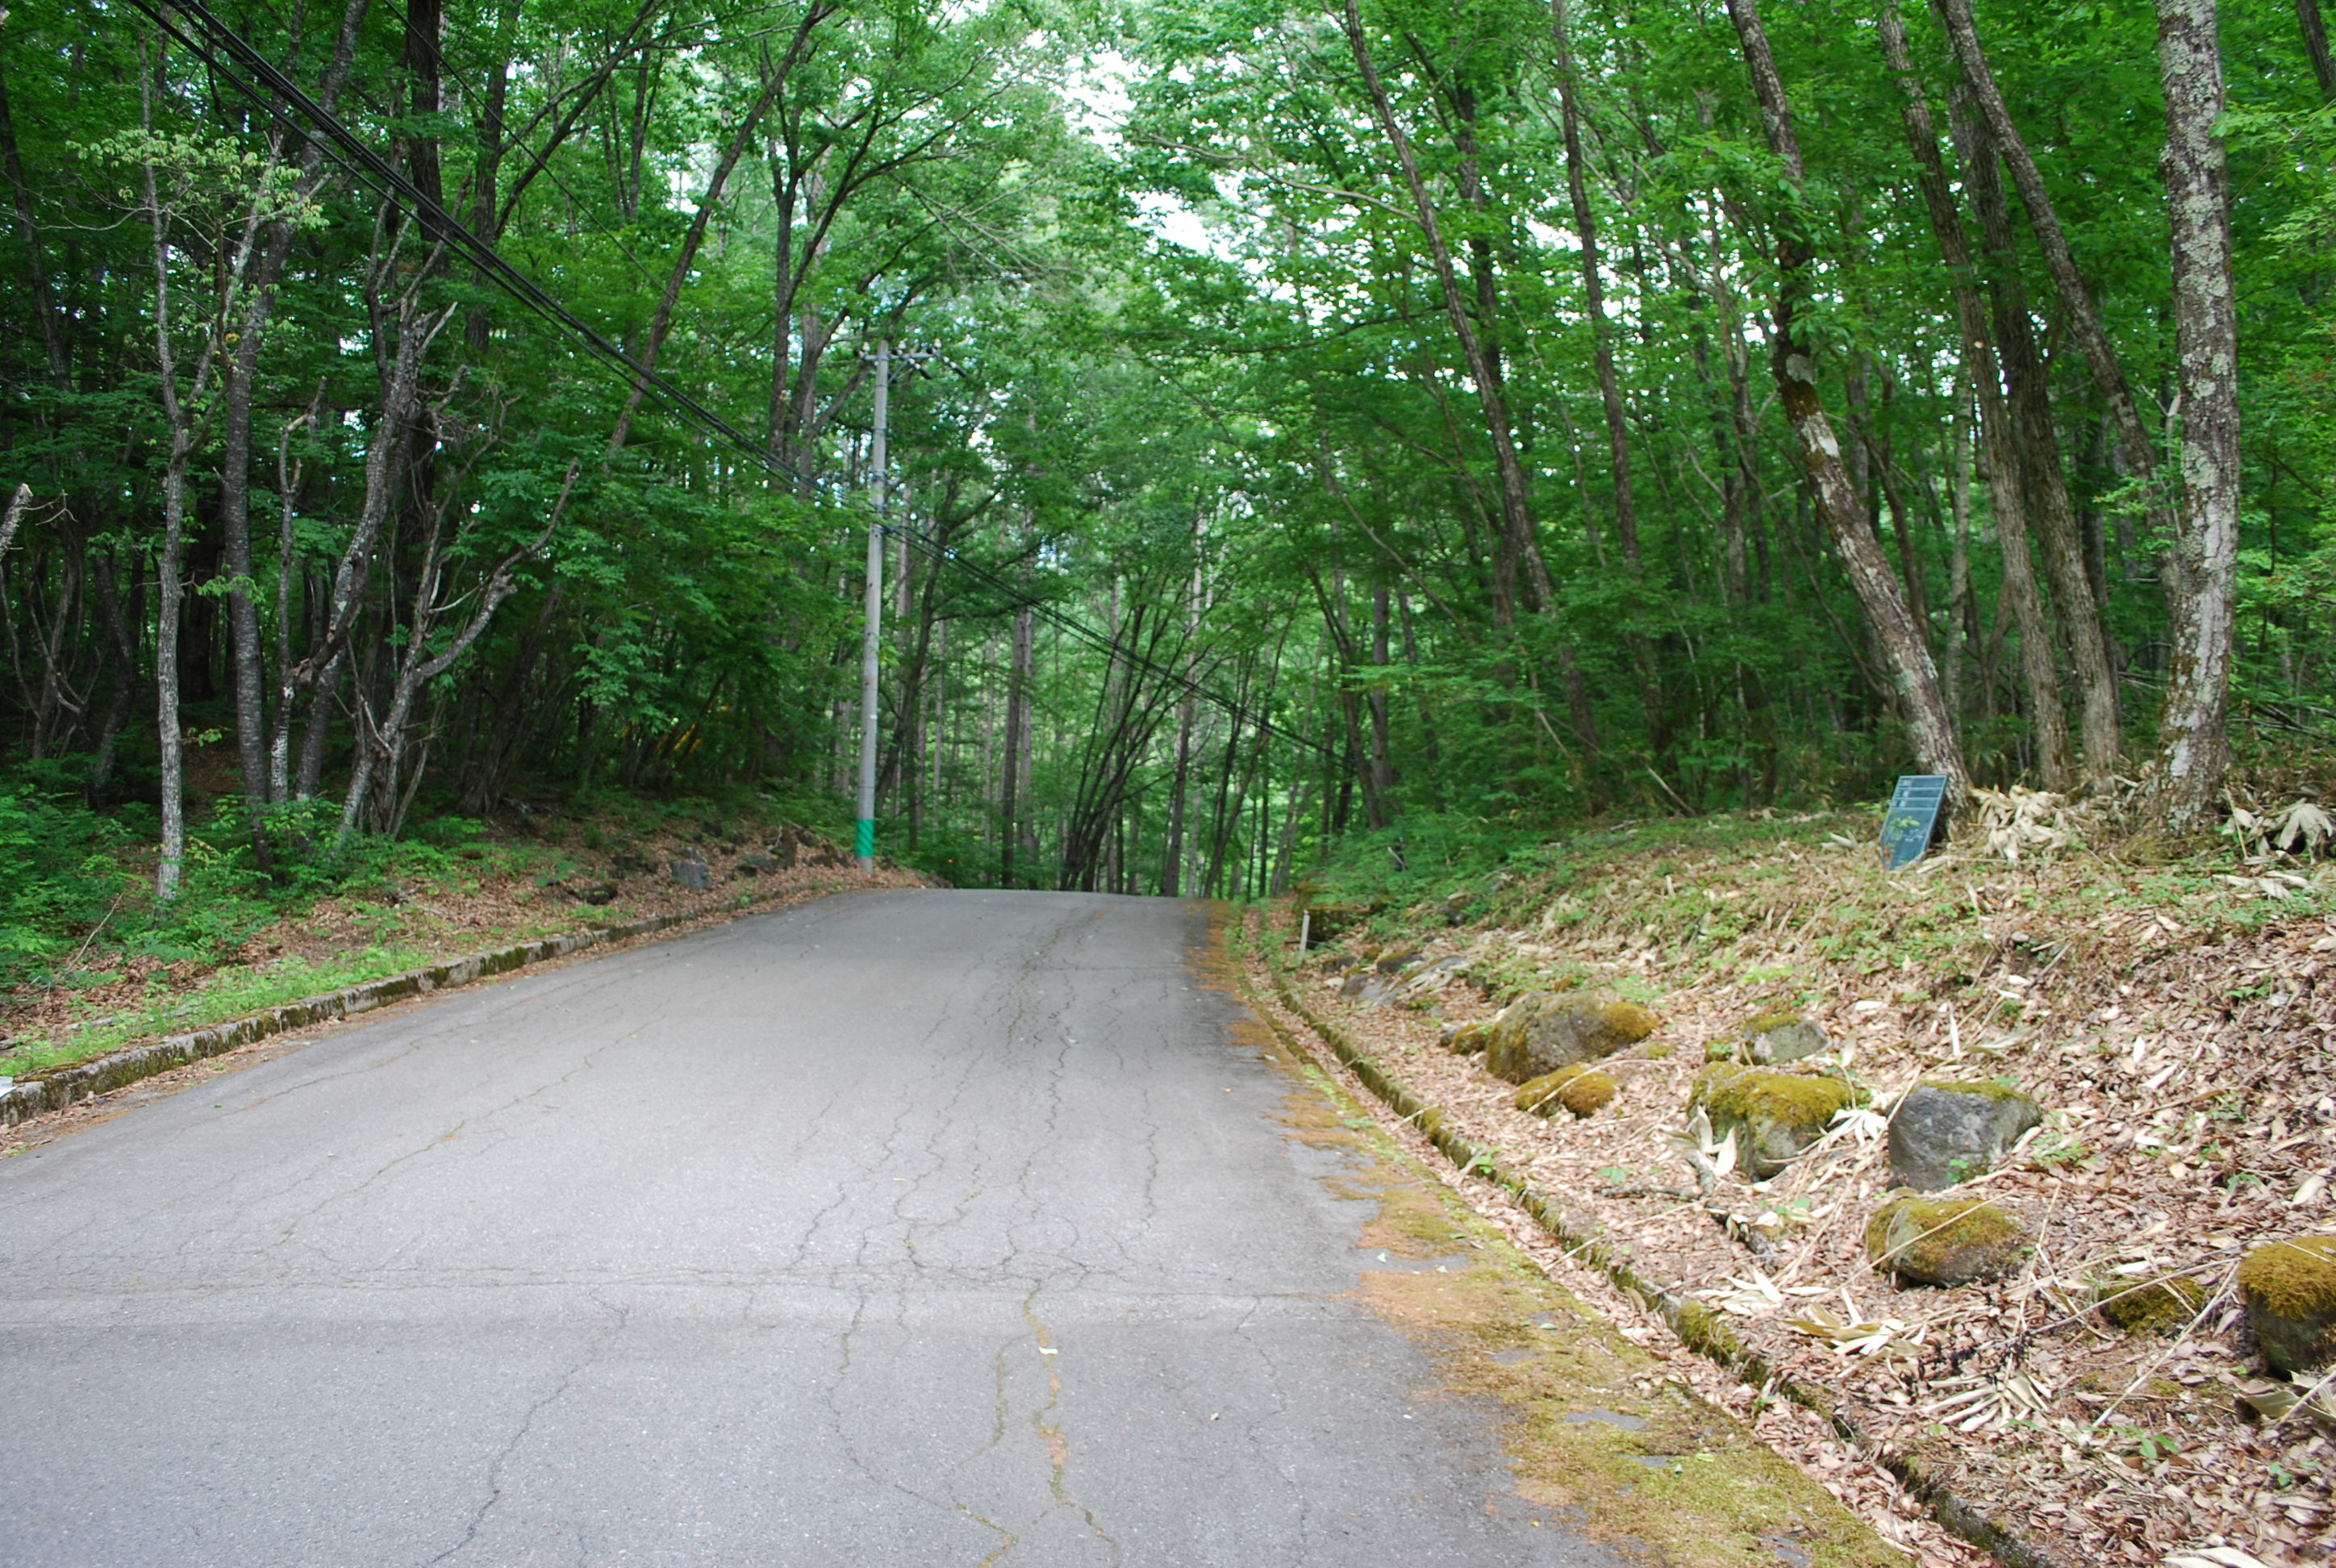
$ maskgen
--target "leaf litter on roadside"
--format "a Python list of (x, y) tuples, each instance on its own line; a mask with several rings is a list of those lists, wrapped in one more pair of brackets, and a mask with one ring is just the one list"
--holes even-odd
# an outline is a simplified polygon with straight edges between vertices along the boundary
[[(2029, 836), (2017, 863), (1985, 849), (1933, 857), (1926, 882), (1884, 881), (1840, 854), (1703, 855), (1669, 850), (1660, 873), (1623, 858), (1532, 907), (1531, 929), (1455, 932), (1472, 955), (1421, 1010), (1338, 1007), (1338, 1025), (1482, 1145), (1499, 1144), (1582, 1225), (1629, 1246), (1636, 1265), (1726, 1313), (1747, 1349), (1806, 1384), (1857, 1400), (1885, 1443), (1943, 1451), (1956, 1484), (2078, 1562), (2156, 1562), (2193, 1548), (2244, 1550), (2268, 1567), (2336, 1559), (2329, 1484), (2336, 1441), (2308, 1412), (2265, 1413), (2238, 1397), (2250, 1377), (2271, 1406), (2302, 1390), (2260, 1378), (2235, 1296), (2162, 1337), (2107, 1323), (2096, 1300), (2174, 1276), (2224, 1282), (2248, 1245), (2336, 1222), (2336, 935), (2328, 876), (2278, 859), (2242, 869), (2286, 897), (2188, 872), (2156, 879)], [(2029, 1225), (2036, 1251), (2012, 1278), (1942, 1291), (1877, 1276), (1864, 1250), (1864, 1223), (1887, 1184), (1888, 1108), (1922, 1076), (2016, 1083), (2045, 1106), (2046, 1118), (1996, 1170), (1964, 1186)], [(1613, 1106), (1581, 1124), (1523, 1116), (1479, 1066), (1436, 1048), (1433, 1024), (1489, 1017), (1498, 1001), (1466, 982), (1497, 971), (1515, 986), (1636, 987), (1663, 1018), (1664, 1057), (1607, 1062), (1621, 1088)], [(1706, 1052), (1777, 996), (1780, 974), (1833, 1040), (1815, 1066), (1841, 1073), (1865, 1092), (1786, 1174), (1755, 1185), (1728, 1140), (1679, 1112)], [(1706, 917), (1666, 939), (1645, 904), (1668, 875), (1686, 897), (1700, 884), (1749, 892), (1698, 905), (1742, 912), (1731, 929)], [(1717, 1184), (1704, 1202), (1640, 1175), (1669, 1160), (1704, 1166)], [(1878, 969), (1864, 930), (1889, 930), (1924, 958)], [(1711, 1223), (1707, 1205), (1745, 1219), (1729, 1231)], [(2065, 825), (2029, 803), (2030, 825)]]

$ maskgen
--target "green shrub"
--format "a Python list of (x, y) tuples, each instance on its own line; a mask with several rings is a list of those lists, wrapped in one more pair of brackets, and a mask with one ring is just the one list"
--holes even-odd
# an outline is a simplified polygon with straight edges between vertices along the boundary
[(20, 780), (0, 781), (0, 984), (14, 984), (28, 978), (46, 978), (54, 959), (65, 959), (112, 913), (132, 883), (118, 866), (112, 852), (129, 839), (128, 832), (112, 819)]

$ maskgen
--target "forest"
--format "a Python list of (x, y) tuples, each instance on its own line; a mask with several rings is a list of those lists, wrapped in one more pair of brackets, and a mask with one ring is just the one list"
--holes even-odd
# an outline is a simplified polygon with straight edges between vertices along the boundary
[(2224, 822), (2234, 780), (2322, 755), (2330, 736), (2336, 74), (2317, 0), (1942, 1), (1464, 0), (30, 0), (0, 20), (0, 149), (10, 200), (0, 250), (0, 945), (17, 977), (58, 965), (102, 925), (223, 885), (313, 892), (425, 824), (748, 791), (829, 826), (852, 818), (869, 562), (879, 560), (878, 852), (954, 883), (1240, 897), (1280, 891), (1342, 836), (1418, 862), (1596, 818), (1879, 800), (1900, 772), (2119, 797), (2174, 852)]

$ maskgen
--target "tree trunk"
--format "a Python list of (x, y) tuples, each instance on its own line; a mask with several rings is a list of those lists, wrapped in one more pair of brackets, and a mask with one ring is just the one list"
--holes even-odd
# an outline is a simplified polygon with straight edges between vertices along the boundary
[[(1591, 329), (1594, 362), (1608, 440), (1611, 486), (1615, 511), (1615, 529), (1626, 571), (1635, 582), (1642, 571), (1626, 408), (1621, 394), (1604, 298), (1603, 273), (1595, 216), (1589, 199), (1578, 94), (1580, 83), (1572, 50), (1566, 0), (1552, 0), (1552, 25), (1569, 199), (1580, 247), (1584, 312)], [(1627, 636), (1649, 726), (1650, 747), (1660, 767), (1670, 750), (1665, 701), (1650, 641), (1634, 626)]]
[[(492, 245), (501, 235), (499, 187), (501, 161), (511, 144), (505, 122), (512, 62), (512, 39), (520, 11), (519, 0), (503, 0), (497, 9), (483, 106), (475, 128), (476, 151), (470, 180), (472, 200), (470, 228)], [(493, 288), (483, 273), (472, 274), (482, 297), (466, 312), (465, 341), (472, 361), (484, 361), (492, 344), (492, 308), (485, 297)]]
[(1603, 277), (1597, 227), (1587, 190), (1586, 165), (1580, 128), (1579, 85), (1571, 44), (1565, 0), (1552, 0), (1552, 24), (1569, 199), (1580, 248), (1584, 308), (1592, 334), (1593, 357), (1607, 430), (1617, 538), (1627, 565), (1635, 574), (1640, 563), (1626, 409), (1620, 394), (1610, 327), (1605, 310)]
[(1364, 34), (1356, 0), (1346, 0), (1344, 25), (1378, 125), (1395, 151), (1438, 278), (1448, 316), (1458, 336), (1492, 443), (1501, 489), (1504, 536), (1495, 560), (1494, 610), (1496, 624), (1504, 628), (1513, 622), (1516, 598), (1516, 575), (1521, 559), (1538, 564), (1539, 552), (1526, 477), (1514, 445), (1509, 414), (1503, 398), (1498, 369), (1476, 331), (1461, 291), (1452, 256), (1408, 140), (1393, 113), (1390, 99), (1377, 73)]
[(2100, 606), (2085, 567), (2080, 532), (2068, 491), (2049, 403), (2048, 369), (2035, 339), (2026, 294), (2020, 283), (2009, 208), (1996, 175), (1996, 150), (1984, 123), (1957, 115), (1958, 140), (1965, 151), (1963, 173), (1981, 218), (1995, 337), (2012, 420), (2020, 487), (2036, 534), (2071, 657), (2082, 704), (2085, 771), (2097, 784), (2114, 776), (2121, 751), (2116, 677), (2100, 618)]
[(137, 669), (137, 642), (131, 630), (132, 611), (126, 615), (112, 562), (101, 555), (92, 564), (102, 615), (113, 648), (113, 677), (107, 711), (84, 784), (84, 801), (92, 810), (102, 807), (115, 766), (120, 739), (127, 725)]
[[(1815, 365), (1795, 334), (1811, 253), (1797, 210), (1778, 215), (1778, 290), (1771, 352), (1771, 369), (1797, 441), (1798, 453), (1846, 570), (1890, 668), (1914, 752), (1926, 771), (1945, 776), (1950, 803), (1960, 807), (1969, 797), (1970, 781), (1926, 642), (1906, 609), (1895, 575), (1865, 520), (1815, 383)], [(1728, 11), (1738, 33), (1770, 149), (1784, 165), (1796, 203), (1804, 175), (1791, 111), (1753, 0), (1728, 0)]]
[(1002, 787), (1001, 886), (1016, 887), (1016, 858), (1018, 841), (1017, 809), (1027, 717), (1027, 692), (1030, 676), (1035, 612), (1026, 607), (1017, 614), (1012, 629), (1004, 743), (1004, 773)]
[[(182, 412), (174, 409), (172, 436), (163, 478), (164, 539), (157, 562), (156, 677), (158, 738), (161, 775), (161, 843), (156, 885), (158, 901), (170, 901), (179, 892), (185, 851), (183, 743), (180, 715), (180, 680), (179, 663), (183, 598), (183, 562), (186, 545), (187, 482), (191, 440)], [(158, 337), (168, 333), (167, 318), (158, 302)], [(167, 382), (173, 375), (166, 354), (162, 375)], [(176, 404), (174, 394), (165, 401)]]
[(2233, 657), (2241, 471), (2236, 330), (2224, 149), (2216, 126), (2225, 106), (2215, 0), (2157, 0), (2160, 71), (2167, 109), (2168, 140), (2166, 156), (2181, 417), (2179, 459), (2181, 495), (2171, 560), (2175, 614), (2153, 794), (2157, 811), (2175, 832), (2193, 832), (2209, 810), (2226, 765), (2228, 685)]
[(2155, 485), (2157, 465), (2130, 387), (2070, 251), (2040, 172), (2001, 98), (1981, 44), (1970, 0), (1936, 0), (1957, 59), (1998, 150), (2009, 166), (2063, 304), (2066, 327), (2085, 358), (2116, 428), (2119, 465), (2127, 478), (2151, 482), (2149, 511), (2161, 537), (2174, 537), (2175, 525)]
[(2318, 0), (2295, 0), (2298, 19), (2307, 54), (2311, 60), (2316, 78), (2323, 94), (2336, 96), (2336, 58), (2332, 58), (2328, 37)]
[(238, 756), (243, 783), (246, 830), (256, 861), (263, 873), (273, 873), (273, 859), (266, 829), (266, 808), (268, 798), (268, 735), (262, 645), (257, 609), (250, 526), (250, 482), (252, 399), (271, 280), (263, 278), (239, 338), (229, 353), (223, 393), (224, 411), (219, 502), (223, 533)]
[(2016, 434), (2002, 394), (1986, 308), (1981, 302), (1972, 258), (1942, 161), (1928, 102), (1909, 51), (1897, 5), (1887, 3), (1881, 11), (1879, 31), (1886, 57), (1905, 100), (1900, 112), (1932, 224), (1949, 271), (1966, 375), (1976, 394), (1990, 501), (2003, 565), (2003, 596), (2020, 630), (2023, 667), (2043, 779), (2048, 788), (2066, 788), (2074, 773), (2053, 641), (2030, 560), (2025, 497), (2019, 482)]
[[(1168, 827), (1162, 874), (1162, 892), (1164, 897), (1181, 897), (1186, 836), (1192, 744), (1198, 701), (1190, 683), (1197, 677), (1197, 652), (1189, 656), (1185, 666), (1186, 693), (1180, 703), (1174, 766), (1172, 782)], [(1185, 639), (1188, 649), (1195, 645), (1202, 609), (1204, 583), (1202, 544), (1207, 515), (1197, 513), (1193, 529), (1193, 560), (1185, 604)]]
[[(791, 38), (786, 52), (766, 79), (756, 100), (739, 122), (710, 177), (662, 290), (646, 342), (636, 357), (644, 371), (654, 371), (661, 347), (670, 331), (681, 288), (693, 269), (708, 225), (722, 200), (730, 175), (753, 141), (763, 117), (782, 93), (793, 65), (799, 62), (813, 32), (833, 12), (830, 0), (817, 0), (806, 9)], [(647, 379), (635, 379), (608, 444), (611, 452), (622, 450), (648, 385)]]
[(521, 561), (540, 551), (556, 530), (576, 481), (578, 466), (572, 460), (545, 529), (532, 542), (506, 557), (476, 589), (472, 618), (435, 656), (427, 653), (442, 600), (440, 592), (447, 558), (433, 530), (419, 570), (412, 617), (384, 719), (373, 734), (359, 733), (357, 757), (333, 852), (336, 860), (344, 852), (369, 803), (370, 792), (378, 780), (388, 803), (376, 815), (376, 826), (394, 833), (412, 790), (398, 791), (408, 724), (420, 693), (465, 655), (518, 586), (511, 574)]
[(23, 519), (32, 504), (34, 494), (29, 483), (19, 482), (4, 513), (0, 513), (0, 554), (5, 552), (19, 530)]
[(4, 79), (0, 79), (0, 162), (9, 181), (15, 213), (25, 254), (25, 273), (39, 326), (41, 341), (53, 387), (62, 393), (70, 389), (71, 375), (57, 313), (46, 275), (44, 256), (31, 188), (23, 167)]
[[(1396, 813), (1392, 794), (1395, 774), (1390, 754), (1390, 720), (1388, 687), (1385, 673), (1390, 659), (1389, 623), (1390, 593), (1383, 585), (1374, 591), (1372, 628), (1372, 658), (1380, 674), (1374, 677), (1366, 696), (1370, 724), (1370, 767), (1373, 785), (1368, 797), (1377, 803), (1379, 819), (1371, 825), (1380, 828), (1390, 824)], [(1265, 731), (1260, 727), (1260, 746)]]
[(1950, 512), (1952, 520), (1950, 581), (1945, 668), (1942, 672), (1942, 689), (1950, 710), (1961, 724), (1963, 713), (1963, 686), (1972, 591), (1970, 566), (1971, 458), (1970, 408), (1963, 384), (1958, 385), (1951, 416), (1951, 472), (1949, 479)]
[(321, 668), (308, 687), (306, 728), (303, 735), (300, 762), (294, 779), (292, 799), (302, 801), (314, 799), (320, 793), (324, 764), (330, 739), (331, 718), (342, 677), (347, 665), (346, 646), (327, 655)]

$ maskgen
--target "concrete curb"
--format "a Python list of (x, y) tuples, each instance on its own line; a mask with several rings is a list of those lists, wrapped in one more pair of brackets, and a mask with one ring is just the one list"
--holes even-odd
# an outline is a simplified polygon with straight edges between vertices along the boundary
[[(1780, 1373), (1737, 1340), (1721, 1313), (1647, 1280), (1611, 1247), (1572, 1228), (1556, 1199), (1530, 1183), (1490, 1151), (1482, 1150), (1449, 1125), (1442, 1111), (1425, 1103), (1397, 1083), (1336, 1027), (1319, 1018), (1300, 1002), (1280, 972), (1266, 965), (1280, 1003), (1304, 1022), (1372, 1094), (1415, 1127), (1462, 1171), (1477, 1174), (1508, 1192), (1570, 1254), (1596, 1268), (1617, 1287), (1660, 1315), (1682, 1343), (1751, 1383), (1770, 1388), (1796, 1403), (1828, 1417), (1839, 1437), (1867, 1453), (1926, 1505), (1946, 1530), (1989, 1553), (2008, 1568), (2069, 1568), (2066, 1561), (2019, 1535), (2013, 1529), (1954, 1492), (1920, 1457), (1893, 1453), (1870, 1437), (1852, 1404), (1829, 1405), (1825, 1395)], [(1264, 1019), (1294, 1050), (1304, 1051), (1268, 1013)], [(1247, 986), (1247, 970), (1235, 955)]]
[(0, 1127), (6, 1127), (196, 1060), (215, 1057), (251, 1042), (320, 1021), (364, 1013), (404, 998), (457, 986), (598, 946), (648, 934), (714, 915), (733, 914), (805, 890), (792, 888), (745, 895), (708, 909), (667, 914), (510, 946), (324, 994), (304, 998), (191, 1032), (172, 1035), (19, 1082), (0, 1096)]

